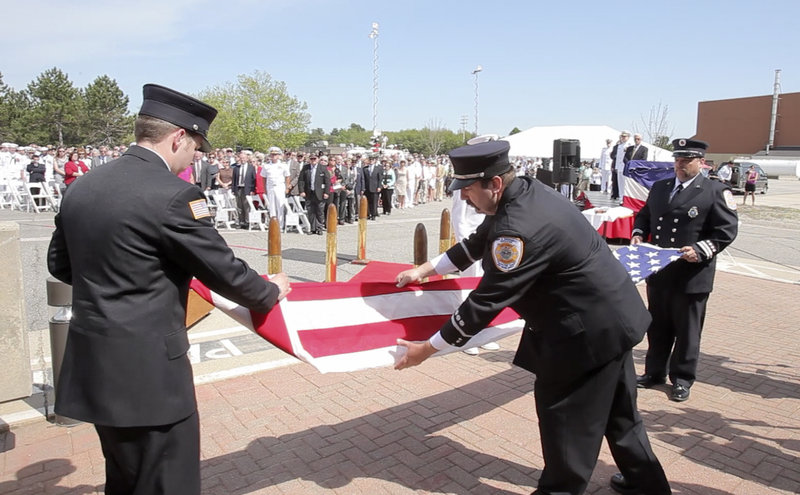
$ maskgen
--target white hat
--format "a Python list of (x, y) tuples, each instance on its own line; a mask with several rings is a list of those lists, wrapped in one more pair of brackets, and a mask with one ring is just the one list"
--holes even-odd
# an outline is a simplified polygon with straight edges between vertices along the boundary
[(276, 146), (273, 146), (268, 149), (269, 154), (283, 154), (281, 149), (280, 148)]

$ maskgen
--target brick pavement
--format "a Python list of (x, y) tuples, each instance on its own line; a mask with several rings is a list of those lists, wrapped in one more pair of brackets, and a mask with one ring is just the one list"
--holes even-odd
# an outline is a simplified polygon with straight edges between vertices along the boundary
[[(280, 494), (527, 494), (533, 489), (542, 465), (532, 392), (533, 376), (510, 365), (516, 341), (513, 337), (501, 342), (502, 350), (472, 357), (459, 353), (430, 360), (419, 367), (401, 372), (383, 369), (344, 374), (321, 375), (307, 365), (300, 364), (198, 386), (202, 430), (203, 492), (209, 495)], [(666, 387), (640, 391), (639, 402), (653, 445), (677, 494), (784, 494), (800, 492), (800, 347), (797, 336), (800, 313), (800, 287), (718, 272), (716, 291), (711, 295), (698, 380), (687, 403), (669, 402)], [(88, 424), (67, 428), (41, 421), (15, 426), (0, 436), (0, 494), (102, 494), (103, 460), (94, 431)], [(605, 445), (587, 493), (608, 494), (608, 478), (616, 471)], [(645, 344), (635, 348), (637, 367), (641, 371)]]

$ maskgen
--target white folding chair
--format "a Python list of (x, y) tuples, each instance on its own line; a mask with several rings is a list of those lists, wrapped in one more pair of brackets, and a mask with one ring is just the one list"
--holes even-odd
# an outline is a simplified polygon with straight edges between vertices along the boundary
[(249, 206), (248, 221), (248, 230), (250, 230), (254, 224), (262, 231), (266, 231), (268, 227), (270, 217), (268, 210), (255, 208), (255, 199), (259, 199), (260, 203), (262, 201), (259, 197), (252, 195), (247, 195), (246, 198)]
[(211, 191), (203, 191), (204, 195), (206, 199), (207, 206), (212, 219), (212, 223), (215, 222), (217, 213), (217, 206), (213, 199)]
[(13, 200), (13, 204), (12, 208), (22, 211), (23, 209), (27, 212), (31, 212), (33, 209), (32, 205), (33, 203), (22, 181), (14, 179), (9, 179), (8, 182)]
[(62, 184), (53, 180), (48, 183), (47, 191), (51, 199), (52, 203), (54, 207), (54, 211), (59, 211), (62, 198), (62, 191), (61, 186)]
[(30, 204), (34, 212), (51, 211), (55, 211), (52, 199), (47, 191), (47, 184), (44, 182), (29, 182), (24, 185), (30, 201)]
[(310, 233), (311, 229), (311, 225), (301, 201), (299, 196), (292, 195), (288, 197), (288, 209), (286, 213), (284, 227), (287, 231), (290, 226), (296, 229), (298, 233)]
[(232, 195), (229, 190), (215, 190), (212, 194), (216, 208), (216, 214), (214, 223), (216, 227), (224, 226), (228, 229), (232, 229), (232, 224), (238, 223), (238, 212), (235, 206), (231, 201)]
[(7, 209), (5, 208), (14, 209), (14, 199), (9, 182), (7, 179), (4, 178), (0, 180), (0, 209)]

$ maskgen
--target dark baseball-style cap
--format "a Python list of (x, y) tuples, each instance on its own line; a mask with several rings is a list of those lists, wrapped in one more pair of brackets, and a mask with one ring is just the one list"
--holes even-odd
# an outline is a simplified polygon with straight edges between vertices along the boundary
[(454, 178), (448, 190), (453, 191), (465, 187), (481, 178), (490, 178), (503, 174), (511, 168), (508, 156), (510, 145), (508, 141), (489, 141), (460, 147), (450, 151), (449, 156), (454, 172)]
[(208, 130), (217, 113), (216, 109), (207, 104), (192, 97), (160, 85), (152, 84), (146, 84), (143, 88), (143, 103), (139, 114), (154, 117), (176, 125), (186, 130), (200, 135), (203, 139), (201, 151), (210, 153), (213, 149), (207, 139)]
[(709, 144), (703, 141), (683, 138), (672, 140), (673, 148), (673, 157), (704, 157)]

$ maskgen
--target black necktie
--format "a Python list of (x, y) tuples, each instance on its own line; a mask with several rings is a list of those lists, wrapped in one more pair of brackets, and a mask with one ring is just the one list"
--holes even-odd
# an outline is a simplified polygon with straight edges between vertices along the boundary
[(677, 188), (674, 191), (670, 199), (670, 203), (675, 200), (675, 199), (683, 189), (683, 184), (679, 184)]

